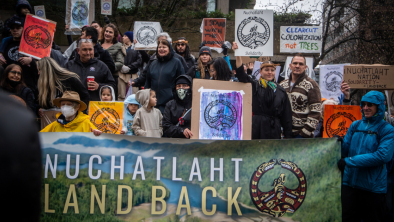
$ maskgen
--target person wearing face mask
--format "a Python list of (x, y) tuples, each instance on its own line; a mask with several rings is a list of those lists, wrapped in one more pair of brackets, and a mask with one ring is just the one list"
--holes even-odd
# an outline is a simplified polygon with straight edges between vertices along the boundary
[(187, 75), (181, 75), (176, 79), (176, 83), (173, 89), (173, 95), (174, 99), (170, 101), (166, 104), (165, 110), (163, 116), (163, 129), (166, 136), (174, 138), (190, 138), (193, 134), (190, 129), (191, 129), (191, 123), (192, 89), (192, 78)]
[[(283, 128), (283, 133), (285, 138), (292, 138), (292, 112), (290, 102), (285, 89), (276, 83), (275, 82), (275, 72), (277, 64), (273, 64), (272, 62), (268, 61), (263, 62), (260, 67), (260, 72), (261, 76), (259, 80), (257, 80), (245, 73), (241, 57), (237, 56), (236, 59), (236, 76), (240, 82), (250, 82), (252, 85), (252, 139), (281, 139), (281, 128)], [(237, 43), (233, 43), (233, 51), (238, 49)]]
[(93, 132), (94, 135), (97, 136), (101, 135), (101, 131), (97, 130), (94, 124), (90, 122), (89, 116), (81, 112), (87, 108), (87, 105), (81, 101), (78, 93), (73, 91), (64, 91), (62, 98), (57, 98), (53, 100), (53, 104), (61, 108), (61, 113), (56, 114), (57, 121), (53, 122), (39, 132)]
[(156, 52), (157, 56), (157, 60), (152, 63), (147, 71), (147, 77), (145, 85), (146, 89), (150, 88), (156, 91), (157, 99), (157, 103), (156, 107), (163, 113), (167, 102), (173, 99), (172, 90), (175, 83), (176, 78), (181, 75), (185, 74), (182, 64), (178, 59), (174, 57), (175, 52), (172, 48), (171, 44), (166, 40), (161, 40), (158, 45)]
[(27, 106), (34, 112), (35, 112), (34, 96), (33, 91), (24, 84), (22, 74), (22, 68), (18, 65), (14, 64), (10, 64), (5, 70), (4, 73), (1, 77), (0, 82), (0, 89), (11, 95), (15, 95), (23, 99)]

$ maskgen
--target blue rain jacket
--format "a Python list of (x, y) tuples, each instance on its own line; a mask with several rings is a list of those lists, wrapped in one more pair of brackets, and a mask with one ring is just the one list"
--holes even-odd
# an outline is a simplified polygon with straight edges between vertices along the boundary
[[(380, 131), (379, 134), (380, 141), (376, 134), (361, 132), (355, 132), (356, 120), (349, 128), (343, 141), (341, 149), (342, 157), (345, 157), (346, 165), (343, 180), (343, 184), (351, 187), (368, 191), (375, 193), (387, 193), (387, 169), (386, 164), (390, 161), (393, 156), (394, 148), (394, 127), (387, 123)], [(385, 106), (385, 98), (382, 93), (375, 91), (371, 91), (364, 95), (361, 101), (373, 103), (378, 105), (377, 113), (372, 117), (366, 118), (362, 109), (362, 115), (363, 117), (357, 129), (358, 130), (374, 131), (377, 132), (380, 125), (384, 124)]]

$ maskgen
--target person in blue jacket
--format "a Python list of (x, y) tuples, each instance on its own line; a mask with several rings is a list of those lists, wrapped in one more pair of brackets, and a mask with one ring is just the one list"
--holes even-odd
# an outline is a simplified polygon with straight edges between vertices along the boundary
[(124, 134), (132, 136), (135, 135), (133, 130), (132, 127), (136, 111), (141, 107), (140, 102), (139, 104), (135, 98), (135, 94), (132, 94), (125, 99), (124, 104), (123, 124), (121, 134)]
[(385, 97), (381, 92), (375, 91), (371, 91), (362, 97), (361, 104), (363, 120), (353, 122), (343, 140), (341, 150), (342, 158), (338, 163), (339, 169), (344, 169), (341, 195), (342, 203), (342, 222), (350, 221), (377, 222), (384, 221), (385, 199), (387, 188), (387, 175), (388, 171), (387, 164), (393, 157), (394, 147), (394, 127), (384, 121), (385, 109)]

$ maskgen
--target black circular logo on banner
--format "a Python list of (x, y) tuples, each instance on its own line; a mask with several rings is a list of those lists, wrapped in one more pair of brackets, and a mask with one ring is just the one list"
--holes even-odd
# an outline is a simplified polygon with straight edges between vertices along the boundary
[(24, 32), (24, 39), (26, 43), (36, 49), (41, 48), (45, 49), (49, 47), (51, 44), (51, 37), (49, 31), (44, 28), (40, 26), (36, 25), (32, 25), (32, 26), (27, 27)]
[(326, 75), (325, 82), (325, 86), (328, 91), (335, 92), (339, 89), (340, 89), (342, 80), (342, 74), (339, 72), (335, 71), (331, 71)]
[[(250, 195), (253, 202), (257, 209), (274, 217), (282, 217), (286, 212), (293, 213), (300, 207), (306, 198), (307, 186), (307, 182), (306, 177), (303, 172), (295, 163), (281, 159), (272, 159), (268, 162), (265, 162), (260, 165), (253, 174), (250, 181)], [(282, 168), (289, 171), (297, 177), (298, 181), (298, 186), (294, 189), (290, 189), (285, 186), (286, 178), (286, 173), (281, 173), (277, 178), (272, 181), (264, 181), (263, 175), (274, 168), (277, 164)], [(270, 182), (274, 188), (269, 191), (261, 191), (258, 186), (261, 179), (265, 183)]]
[[(356, 119), (352, 114), (345, 112), (339, 112), (330, 116), (326, 123), (326, 126), (323, 128), (325, 129), (328, 136), (331, 137), (337, 135), (342, 137), (345, 136), (348, 129), (347, 122), (353, 123)], [(341, 121), (342, 120), (338, 119), (340, 117), (344, 117), (345, 119)]]
[(155, 29), (149, 26), (142, 26), (137, 32), (137, 41), (142, 44), (144, 45), (148, 45), (156, 42), (156, 37), (157, 33)]
[(217, 100), (208, 104), (204, 112), (204, 117), (206, 122), (209, 127), (219, 130), (223, 129), (230, 128), (236, 123), (237, 117), (237, 111), (233, 105), (229, 102), (221, 100)]
[(72, 11), (72, 17), (75, 24), (76, 22), (76, 24), (86, 19), (87, 18), (89, 13), (87, 4), (84, 2), (77, 1)]
[(108, 3), (104, 3), (103, 5), (103, 9), (106, 10), (110, 10), (110, 4)]
[(237, 29), (237, 36), (240, 43), (245, 47), (252, 49), (263, 46), (267, 43), (270, 37), (270, 28), (267, 22), (263, 19), (259, 17), (250, 17), (248, 18), (243, 20), (240, 24)]
[(102, 131), (104, 133), (109, 133), (114, 134), (119, 130), (120, 124), (120, 117), (118, 113), (113, 109), (108, 107), (104, 107), (96, 111), (92, 116), (90, 121), (96, 126), (98, 130)]

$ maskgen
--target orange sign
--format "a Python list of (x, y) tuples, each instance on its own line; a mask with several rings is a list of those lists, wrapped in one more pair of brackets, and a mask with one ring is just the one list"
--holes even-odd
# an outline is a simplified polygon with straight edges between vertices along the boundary
[(325, 105), (324, 112), (323, 134), (323, 138), (330, 138), (336, 135), (343, 137), (345, 136), (347, 131), (352, 123), (357, 120), (362, 120), (361, 108), (360, 106), (346, 105)]
[(104, 133), (116, 134), (120, 134), (122, 129), (123, 117), (124, 102), (110, 102), (90, 101), (89, 106), (89, 112), (90, 121), (96, 126), (98, 130), (102, 131)]
[(222, 44), (224, 44), (225, 40), (226, 26), (226, 19), (222, 18), (204, 18), (203, 23), (203, 31), (202, 40), (205, 45), (211, 48), (221, 48)]
[(27, 13), (25, 23), (21, 41), (19, 49), (19, 53), (28, 56), (30, 56), (36, 59), (40, 59), (44, 57), (49, 57), (50, 55), (56, 24), (57, 23), (34, 15), (28, 14)]

